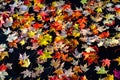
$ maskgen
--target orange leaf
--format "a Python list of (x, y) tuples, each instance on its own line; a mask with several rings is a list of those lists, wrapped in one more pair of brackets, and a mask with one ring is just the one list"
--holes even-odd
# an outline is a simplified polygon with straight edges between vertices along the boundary
[(69, 57), (65, 60), (68, 62), (72, 61), (74, 59), (71, 57)]
[(82, 18), (77, 21), (79, 24), (87, 23), (87, 18), (85, 17)]
[(79, 80), (80, 77), (74, 74), (71, 76), (71, 80)]
[(94, 35), (98, 35), (98, 33), (99, 33), (97, 29), (96, 29), (92, 30), (92, 31)]
[(78, 18), (83, 15), (82, 14), (80, 11), (77, 10), (75, 11), (74, 12), (72, 15), (73, 18)]
[(18, 40), (14, 40), (13, 42), (9, 42), (8, 45), (11, 47), (17, 48), (17, 44)]
[(83, 76), (82, 77), (81, 75), (80, 80), (88, 80), (85, 75)]
[(33, 10), (34, 8), (34, 11), (37, 11), (37, 13), (40, 9), (40, 7), (38, 6), (34, 6)]
[(56, 73), (58, 75), (63, 74), (63, 70), (62, 69), (58, 69), (53, 72)]
[(85, 24), (83, 23), (81, 23), (79, 27), (81, 29), (85, 28)]
[(80, 72), (81, 74), (82, 70), (80, 68), (80, 66), (74, 66), (73, 71), (76, 73)]
[(66, 4), (62, 7), (63, 9), (64, 10), (71, 8), (70, 4)]
[(62, 24), (58, 22), (53, 22), (50, 26), (56, 30), (62, 30)]
[(82, 53), (84, 57), (84, 60), (87, 60), (88, 64), (89, 65), (90, 65), (94, 62), (95, 63), (97, 63), (99, 57), (98, 56), (95, 52), (84, 52)]
[(62, 60), (68, 61), (67, 60), (68, 54), (66, 54), (62, 53), (61, 56)]

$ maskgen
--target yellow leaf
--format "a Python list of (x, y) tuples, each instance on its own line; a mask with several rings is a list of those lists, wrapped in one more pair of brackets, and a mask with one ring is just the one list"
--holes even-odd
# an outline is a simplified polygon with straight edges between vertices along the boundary
[(34, 20), (35, 20), (34, 16), (29, 17), (28, 19), (30, 22)]
[(18, 14), (13, 14), (13, 18), (18, 18)]
[(102, 8), (99, 7), (96, 9), (97, 13), (101, 13), (102, 12)]
[(37, 15), (38, 20), (41, 20), (42, 18), (42, 16), (41, 15)]
[(57, 36), (55, 39), (56, 42), (60, 41), (61, 39), (62, 41), (62, 36)]
[(113, 60), (116, 61), (117, 61), (119, 66), (120, 64), (120, 57), (117, 58)]
[(111, 1), (110, 0), (106, 0), (103, 2), (107, 3)]
[(48, 34), (43, 35), (39, 36), (38, 42), (40, 46), (43, 46), (44, 44), (44, 46), (48, 44), (52, 41), (52, 36)]
[(21, 40), (20, 43), (22, 45), (24, 45), (26, 43), (25, 40)]
[(57, 4), (55, 0), (53, 3), (52, 1), (52, 6), (56, 6)]
[(80, 32), (76, 30), (73, 30), (73, 33), (72, 33), (74, 37), (79, 37), (80, 36)]
[(61, 12), (62, 14), (62, 10), (60, 9), (61, 10), (57, 10), (57, 14), (60, 15)]
[(46, 59), (48, 58), (44, 55), (46, 54), (42, 54), (39, 58), (43, 60)]
[(45, 39), (43, 40), (41, 40), (40, 45), (47, 45), (48, 43)]
[(90, 27), (91, 30), (93, 30), (97, 28), (98, 27), (94, 24), (93, 23)]
[(31, 39), (35, 34), (37, 32), (31, 31), (30, 32), (29, 30), (28, 35)]
[(113, 0), (111, 1), (115, 3), (120, 2), (120, 0)]
[(0, 61), (4, 59), (5, 57), (9, 57), (8, 52), (4, 51), (6, 52), (0, 52)]
[(30, 60), (28, 59), (24, 59), (26, 60), (20, 60), (19, 63), (21, 67), (29, 67), (30, 63)]
[(112, 73), (112, 75), (108, 74), (107, 73), (107, 78), (106, 76), (105, 80), (114, 80), (114, 77)]

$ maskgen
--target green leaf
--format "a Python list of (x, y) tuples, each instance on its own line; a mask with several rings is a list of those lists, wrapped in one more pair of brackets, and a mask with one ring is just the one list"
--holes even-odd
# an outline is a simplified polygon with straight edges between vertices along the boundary
[(82, 4), (86, 4), (87, 2), (87, 0), (82, 0), (80, 1)]
[(37, 78), (37, 80), (40, 80), (40, 78)]
[(52, 53), (46, 50), (45, 50), (43, 55), (40, 56), (41, 59), (45, 59), (52, 58), (51, 53), (52, 55)]
[(97, 71), (97, 74), (107, 74), (108, 71), (105, 70), (105, 67), (101, 67), (100, 70)]
[(79, 29), (79, 24), (75, 24), (73, 27), (76, 29)]

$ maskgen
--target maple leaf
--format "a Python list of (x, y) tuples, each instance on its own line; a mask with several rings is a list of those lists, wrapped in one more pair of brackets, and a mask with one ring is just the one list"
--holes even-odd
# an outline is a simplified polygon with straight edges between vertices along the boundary
[(102, 8), (99, 7), (96, 9), (97, 13), (101, 13), (102, 12)]
[(3, 29), (4, 34), (3, 32), (3, 34), (8, 35), (12, 32), (10, 29), (10, 28), (6, 29)]
[(44, 35), (40, 35), (39, 39), (38, 37), (38, 42), (40, 46), (46, 45), (51, 43), (50, 42), (52, 41), (52, 36), (50, 34), (46, 34)]
[(87, 72), (89, 69), (87, 63), (83, 65), (80, 65), (80, 67), (83, 72)]
[(79, 31), (77, 30), (73, 30), (72, 36), (73, 35), (75, 37), (79, 37), (80, 35)]
[(34, 37), (36, 32), (34, 31), (30, 31), (29, 30), (28, 35), (30, 38)]
[[(72, 68), (67, 69), (69, 70), (65, 70), (65, 74), (68, 78), (68, 76), (72, 76), (74, 73), (72, 69)], [(79, 70), (78, 69), (78, 71), (79, 71)]]
[(25, 54), (27, 53), (22, 54), (24, 55), (20, 54), (19, 59), (19, 63), (21, 67), (29, 67), (30, 63), (31, 63), (28, 57), (30, 57)]
[(0, 27), (2, 27), (2, 26), (5, 22), (4, 23), (3, 17), (0, 17)]
[(23, 76), (24, 78), (29, 77), (31, 77), (32, 72), (27, 69), (24, 71), (20, 73), (24, 75)]
[(82, 57), (82, 53), (80, 53), (76, 48), (73, 55), (75, 58), (81, 58)]
[(98, 58), (99, 58), (97, 54), (94, 52), (84, 52), (82, 53), (84, 57), (84, 60), (87, 60), (88, 64), (89, 65), (90, 65), (94, 62), (95, 63), (97, 63)]
[(73, 27), (76, 29), (79, 29), (79, 24), (75, 23)]
[(5, 64), (1, 64), (3, 65), (0, 65), (0, 73), (2, 71), (6, 71), (7, 70), (7, 66)]
[(2, 71), (1, 73), (0, 71), (0, 80), (5, 80), (6, 76), (8, 76), (8, 73), (6, 71)]
[(61, 57), (63, 61), (64, 59), (66, 62), (68, 55), (68, 54), (61, 53)]
[(55, 76), (51, 76), (47, 77), (50, 79), (48, 80), (59, 80), (59, 78), (56, 74)]
[(26, 60), (20, 60), (19, 63), (21, 67), (29, 67), (30, 63), (30, 60), (28, 59), (24, 59)]
[(73, 71), (76, 73), (81, 73), (82, 71), (80, 68), (80, 66), (74, 66)]
[(43, 53), (42, 49), (38, 50), (37, 53), (38, 55), (42, 55)]
[(5, 50), (7, 47), (7, 45), (5, 44), (0, 44), (0, 52)]
[(120, 71), (119, 71), (115, 69), (114, 71), (113, 69), (114, 76), (119, 80), (120, 78)]
[(7, 51), (3, 51), (5, 52), (0, 52), (0, 61), (4, 59), (5, 57), (9, 57), (9, 55)]
[(55, 69), (59, 67), (60, 65), (61, 60), (60, 62), (60, 60), (56, 60), (55, 62), (54, 58), (51, 62), (51, 67), (52, 65)]
[(106, 38), (110, 36), (110, 34), (108, 30), (107, 32), (103, 32), (98, 36), (101, 38)]
[(61, 23), (59, 22), (54, 22), (49, 26), (52, 28), (56, 30), (62, 30), (63, 28)]
[(87, 0), (82, 0), (80, 1), (82, 4), (86, 4), (87, 2)]
[(25, 40), (21, 40), (20, 43), (22, 46), (27, 42)]
[(116, 61), (117, 61), (119, 66), (120, 64), (120, 57), (117, 58), (113, 60)]
[(56, 73), (58, 75), (63, 74), (63, 70), (62, 69), (58, 69), (53, 72)]
[(77, 19), (78, 18), (83, 15), (81, 13), (79, 10), (77, 10), (73, 12), (75, 13), (72, 14), (72, 17)]
[(97, 74), (107, 74), (108, 71), (104, 69), (106, 68), (102, 66), (103, 67), (96, 67), (96, 69), (95, 69), (97, 72)]
[(34, 68), (35, 72), (34, 72), (36, 76), (38, 76), (44, 71), (44, 67), (42, 65), (38, 64), (38, 67)]
[(106, 76), (105, 80), (114, 80), (114, 75), (113, 74), (111, 75), (112, 74), (107, 74), (107, 78)]
[(80, 76), (76, 75), (78, 74), (74, 74), (69, 78), (72, 80), (79, 80)]
[(114, 3), (120, 2), (120, 0), (112, 0), (113, 4)]
[(105, 4), (106, 3), (110, 2), (110, 0), (105, 0)]
[(105, 17), (107, 20), (111, 20), (109, 19), (114, 20), (115, 18), (114, 19), (115, 15), (111, 14), (106, 14)]
[(42, 28), (44, 26), (41, 24), (36, 22), (36, 23), (33, 24), (33, 27), (36, 29)]
[(103, 59), (102, 62), (102, 66), (108, 66), (109, 68), (110, 64), (110, 61), (112, 60), (107, 59)]
[(88, 18), (84, 17), (79, 19), (76, 21), (80, 24), (87, 23), (87, 19)]
[(11, 34), (8, 35), (7, 40), (8, 42), (12, 42), (18, 38), (16, 31), (15, 33)]
[(41, 56), (40, 57), (41, 59), (45, 59), (52, 58), (51, 53), (52, 55), (52, 53), (46, 50), (45, 50)]
[(82, 76), (81, 75), (80, 80), (88, 80), (86, 76), (86, 75)]

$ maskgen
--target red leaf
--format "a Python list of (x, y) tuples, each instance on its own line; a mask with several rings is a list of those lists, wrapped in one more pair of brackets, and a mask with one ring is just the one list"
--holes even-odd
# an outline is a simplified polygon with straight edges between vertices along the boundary
[(30, 0), (24, 0), (24, 5), (26, 5), (30, 4)]
[(42, 28), (43, 26), (43, 25), (36, 22), (36, 23), (33, 24), (33, 27), (36, 29)]
[(101, 38), (105, 38), (109, 37), (110, 34), (108, 30), (107, 32), (103, 32), (98, 36)]
[(7, 70), (7, 66), (3, 64), (0, 66), (0, 71), (4, 71)]

